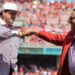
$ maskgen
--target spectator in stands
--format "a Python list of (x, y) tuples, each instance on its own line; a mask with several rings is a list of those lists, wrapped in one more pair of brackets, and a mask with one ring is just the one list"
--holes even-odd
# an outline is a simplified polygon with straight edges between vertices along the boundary
[(63, 46), (63, 48), (61, 58), (59, 69), (57, 75), (67, 75), (65, 74), (70, 75), (75, 75), (75, 7), (72, 12), (70, 17), (69, 22), (71, 26), (71, 31), (67, 32), (69, 33), (60, 34), (56, 34), (50, 33), (43, 31), (31, 29), (30, 28), (26, 30), (23, 29), (22, 31), (23, 31), (25, 35), (33, 33), (31, 34), (34, 34), (47, 41), (53, 43), (57, 45)]
[(0, 75), (9, 75), (10, 68), (11, 66), (14, 70), (15, 72), (17, 69), (17, 64), (16, 66), (18, 51), (19, 45), (21, 41), (18, 41), (22, 39), (18, 36), (22, 36), (22, 33), (19, 28), (19, 30), (17, 29), (16, 31), (13, 27), (12, 24), (14, 21), (18, 12), (18, 9), (16, 4), (15, 3), (7, 2), (3, 4), (2, 9), (0, 13)]

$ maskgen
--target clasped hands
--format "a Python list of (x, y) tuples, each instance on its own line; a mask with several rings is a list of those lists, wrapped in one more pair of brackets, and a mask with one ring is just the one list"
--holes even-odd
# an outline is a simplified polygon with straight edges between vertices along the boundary
[(24, 28), (20, 28), (19, 35), (21, 36), (25, 36), (30, 35), (33, 31), (34, 33), (33, 29), (29, 28), (22, 27)]
[(23, 27), (21, 28), (20, 29), (20, 33), (19, 31), (20, 36), (25, 36), (30, 35), (35, 33), (39, 33), (39, 29), (27, 28)]

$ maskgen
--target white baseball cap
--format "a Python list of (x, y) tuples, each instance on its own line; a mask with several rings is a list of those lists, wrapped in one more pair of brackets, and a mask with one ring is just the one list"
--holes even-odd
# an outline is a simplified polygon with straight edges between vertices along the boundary
[(11, 2), (7, 2), (3, 4), (2, 9), (3, 10), (10, 10), (17, 11), (18, 13), (18, 8), (16, 4)]

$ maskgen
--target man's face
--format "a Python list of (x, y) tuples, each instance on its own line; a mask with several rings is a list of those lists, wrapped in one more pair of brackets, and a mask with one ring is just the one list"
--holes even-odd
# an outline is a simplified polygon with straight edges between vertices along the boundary
[(75, 25), (75, 10), (73, 10), (73, 12), (71, 14), (70, 19), (71, 23), (74, 23)]
[(5, 11), (4, 13), (3, 11), (3, 16), (5, 21), (8, 25), (12, 25), (12, 24), (14, 21), (16, 17), (17, 13), (16, 11)]

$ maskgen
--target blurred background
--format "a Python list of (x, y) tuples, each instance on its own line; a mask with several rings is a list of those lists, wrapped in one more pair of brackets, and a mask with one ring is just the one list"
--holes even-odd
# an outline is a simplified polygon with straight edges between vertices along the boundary
[[(68, 20), (70, 16), (72, 10), (75, 6), (74, 7), (75, 3), (75, 0), (0, 0), (0, 9), (3, 3), (11, 1), (11, 2), (15, 2), (18, 6), (18, 9), (22, 12), (18, 14), (16, 20), (13, 24), (15, 28), (25, 27), (29, 28), (28, 27), (35, 29), (40, 29), (48, 32), (57, 33), (55, 34), (65, 33), (69, 31), (70, 31), (70, 23), (69, 25)], [(41, 39), (34, 35), (30, 36), (28, 36), (23, 38), (24, 40), (22, 44), (20, 45), (18, 58), (19, 62), (18, 60), (19, 71), (19, 75), (57, 75), (58, 67), (59, 69), (60, 58), (62, 51), (62, 47), (54, 45), (54, 44), (47, 42)], [(14, 73), (13, 75), (15, 75)]]

